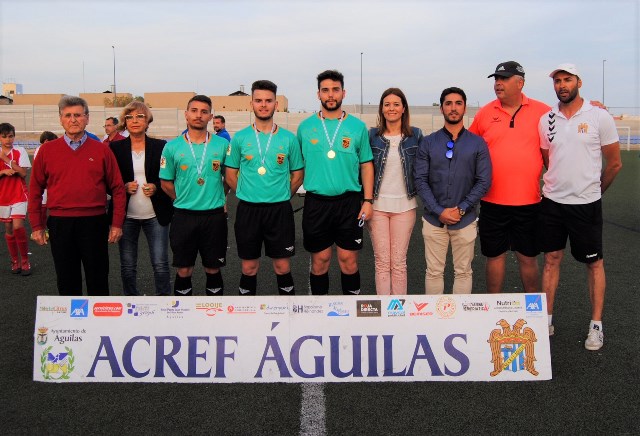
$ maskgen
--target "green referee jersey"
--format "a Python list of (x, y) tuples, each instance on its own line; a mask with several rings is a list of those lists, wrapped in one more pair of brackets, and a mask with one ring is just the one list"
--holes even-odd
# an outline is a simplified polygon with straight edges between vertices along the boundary
[[(290, 178), (290, 172), (304, 169), (304, 164), (296, 135), (285, 129), (277, 127), (269, 143), (270, 132), (258, 132), (260, 143), (259, 148), (253, 126), (249, 126), (234, 135), (226, 157), (225, 166), (239, 170), (238, 181), (236, 195), (241, 200), (254, 203), (272, 203), (290, 200), (291, 195)], [(258, 171), (263, 166), (266, 172), (262, 176)], [(260, 147), (263, 153), (261, 158)]]
[(355, 117), (347, 114), (343, 120), (332, 148), (336, 155), (332, 160), (328, 155), (330, 148), (328, 136), (332, 139), (339, 123), (339, 119), (325, 119), (326, 134), (319, 114), (315, 114), (301, 122), (297, 132), (305, 163), (305, 171), (303, 184), (306, 191), (321, 195), (330, 196), (340, 195), (348, 191), (360, 192), (362, 188), (359, 178), (360, 172), (360, 164), (368, 162), (373, 160), (367, 128), (363, 122)]
[[(229, 142), (225, 139), (212, 134), (206, 149), (206, 155), (203, 156), (205, 145), (192, 143), (193, 149), (193, 154), (184, 134), (166, 143), (162, 153), (159, 177), (164, 180), (173, 181), (175, 186), (176, 196), (173, 207), (190, 210), (209, 210), (224, 206), (225, 198), (222, 179), (223, 173), (223, 167)], [(205, 180), (202, 185), (198, 184), (198, 166), (203, 159), (201, 177)]]

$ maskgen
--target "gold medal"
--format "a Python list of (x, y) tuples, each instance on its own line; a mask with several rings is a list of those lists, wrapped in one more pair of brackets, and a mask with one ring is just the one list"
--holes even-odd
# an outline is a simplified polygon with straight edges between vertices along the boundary
[(257, 144), (260, 155), (260, 159), (261, 165), (258, 169), (257, 172), (260, 176), (264, 176), (267, 171), (264, 165), (265, 159), (268, 152), (273, 135), (274, 132), (277, 127), (276, 123), (272, 123), (271, 131), (268, 140), (267, 144), (263, 153), (259, 135), (259, 130), (254, 122), (253, 126)]
[(210, 137), (208, 132), (206, 133), (203, 151), (201, 158), (200, 163), (198, 163), (188, 132), (184, 134), (189, 145), (191, 153), (196, 164), (196, 168), (198, 176), (197, 180), (197, 184), (200, 186), (204, 185), (205, 179), (201, 176), (206, 154), (208, 142)]
[(327, 154), (328, 158), (330, 159), (334, 159), (336, 155), (335, 151), (333, 150), (329, 150)]

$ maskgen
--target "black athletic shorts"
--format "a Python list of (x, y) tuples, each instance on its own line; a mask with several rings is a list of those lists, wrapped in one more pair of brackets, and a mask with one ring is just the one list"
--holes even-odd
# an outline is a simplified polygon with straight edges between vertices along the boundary
[(481, 201), (480, 214), (478, 223), (482, 254), (487, 257), (496, 257), (510, 250), (515, 251), (529, 257), (535, 257), (540, 253), (536, 239), (538, 223), (539, 203), (528, 205), (517, 206), (501, 205), (484, 201)]
[(286, 258), (295, 255), (295, 227), (293, 211), (290, 201), (286, 201), (275, 203), (253, 203), (240, 200), (236, 209), (235, 230), (236, 242), (238, 249), (238, 255), (240, 259), (249, 260), (260, 258), (263, 241), (265, 248), (265, 255), (273, 259)]
[(197, 211), (176, 208), (172, 221), (169, 234), (170, 244), (173, 254), (173, 267), (183, 268), (195, 266), (196, 254), (200, 253), (203, 267), (216, 269), (226, 265), (226, 253), (228, 244), (227, 237), (228, 228), (226, 215), (222, 207), (211, 210)]
[(363, 228), (359, 226), (358, 214), (361, 208), (361, 194), (357, 192), (350, 192), (337, 196), (322, 196), (307, 192), (305, 198), (302, 224), (303, 230), (303, 243), (305, 250), (315, 254), (335, 244), (342, 249), (354, 251), (363, 249)]
[(602, 205), (601, 200), (592, 203), (576, 205), (570, 204), (561, 204), (543, 197), (541, 204), (539, 219), (539, 248), (545, 253), (565, 249), (567, 238), (570, 242), (572, 256), (578, 261), (584, 263), (591, 263), (603, 258), (602, 233), (603, 224), (602, 217)]

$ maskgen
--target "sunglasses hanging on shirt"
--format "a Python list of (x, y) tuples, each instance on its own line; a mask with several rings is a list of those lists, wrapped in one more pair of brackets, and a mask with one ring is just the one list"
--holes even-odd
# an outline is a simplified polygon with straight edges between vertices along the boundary
[(453, 156), (453, 152), (455, 144), (453, 141), (450, 141), (446, 143), (447, 149), (445, 155), (447, 158), (451, 160)]

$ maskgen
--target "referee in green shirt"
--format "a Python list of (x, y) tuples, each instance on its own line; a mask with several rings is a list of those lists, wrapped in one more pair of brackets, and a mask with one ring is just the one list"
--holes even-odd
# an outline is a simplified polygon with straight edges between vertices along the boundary
[(290, 199), (302, 183), (304, 165), (298, 141), (294, 134), (276, 125), (272, 119), (279, 104), (276, 100), (277, 85), (267, 80), (260, 80), (253, 83), (251, 104), (255, 115), (255, 122), (234, 135), (225, 163), (227, 184), (234, 190), (239, 201), (236, 212), (235, 233), (237, 246), (242, 268), (239, 290), (240, 295), (256, 295), (259, 264), (263, 243), (265, 248), (265, 255), (271, 258), (276, 276), (279, 295), (291, 295), (295, 293), (294, 284), (290, 269), (290, 257), (295, 254), (295, 223)]
[(374, 175), (373, 158), (366, 126), (362, 121), (345, 113), (340, 107), (345, 96), (343, 75), (334, 69), (318, 74), (318, 97), (321, 103), (321, 111), (301, 122), (297, 133), (305, 162), (304, 186), (306, 191), (303, 219), (303, 245), (311, 254), (310, 288), (313, 295), (328, 294), (329, 286), (328, 271), (332, 255), (332, 245), (336, 243), (338, 260), (341, 271), (341, 282), (343, 295), (356, 295), (360, 294), (360, 277), (358, 267), (358, 252), (362, 247), (364, 221), (371, 218), (373, 210), (373, 195)]
[(178, 268), (173, 290), (175, 295), (192, 295), (192, 283), (191, 279), (197, 255), (200, 254), (206, 275), (206, 295), (219, 296), (223, 294), (223, 282), (220, 268), (226, 264), (227, 236), (227, 220), (224, 212), (225, 192), (222, 176), (222, 170), (229, 143), (226, 139), (209, 133), (206, 127), (213, 117), (211, 99), (203, 95), (197, 95), (189, 100), (185, 116), (188, 129), (184, 134), (167, 143), (163, 150), (160, 166), (161, 187), (174, 202), (174, 213), (169, 236), (173, 257), (173, 266)]

